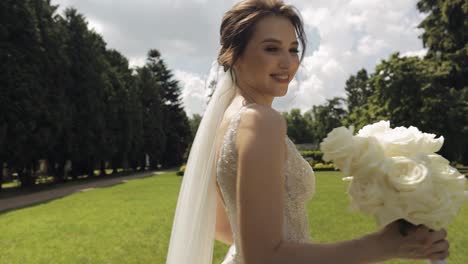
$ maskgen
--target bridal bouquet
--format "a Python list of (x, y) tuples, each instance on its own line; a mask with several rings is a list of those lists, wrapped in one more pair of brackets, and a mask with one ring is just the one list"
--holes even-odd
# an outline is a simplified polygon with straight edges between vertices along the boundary
[(350, 210), (359, 211), (375, 218), (378, 225), (382, 227), (396, 220), (400, 220), (407, 225), (417, 225), (422, 224), (434, 230), (445, 229), (458, 213), (463, 203), (468, 202), (468, 194), (465, 190), (466, 178), (450, 165), (448, 160), (435, 153), (443, 146), (444, 137), (435, 138), (434, 134), (424, 133), (414, 126), (390, 128), (389, 121), (381, 121), (361, 128), (357, 134), (353, 135), (354, 128), (339, 127), (332, 130), (320, 145), (324, 161), (333, 161), (336, 167), (340, 169), (345, 176), (344, 180), (349, 180), (348, 193), (351, 201)]

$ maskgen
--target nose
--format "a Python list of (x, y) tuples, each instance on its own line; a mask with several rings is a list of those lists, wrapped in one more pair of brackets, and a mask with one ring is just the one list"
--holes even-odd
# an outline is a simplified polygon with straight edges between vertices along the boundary
[(287, 52), (285, 53), (283, 53), (280, 59), (279, 66), (282, 69), (289, 69), (292, 63), (293, 58), (291, 58), (291, 55)]

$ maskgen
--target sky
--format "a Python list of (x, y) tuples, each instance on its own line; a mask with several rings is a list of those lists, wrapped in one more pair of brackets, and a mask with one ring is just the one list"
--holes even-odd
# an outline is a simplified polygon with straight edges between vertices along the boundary
[[(274, 99), (272, 107), (281, 112), (299, 108), (302, 113), (311, 109), (313, 105), (319, 105), (336, 96), (345, 97), (345, 81), (363, 67), (371, 74), (377, 64), (397, 51), (404, 56), (423, 56), (426, 52), (419, 37), (423, 31), (416, 26), (427, 16), (416, 9), (417, 0), (288, 0), (284, 1), (298, 8), (303, 18), (308, 42), (306, 56), (294, 79), (289, 85), (287, 95)], [(68, 7), (73, 7), (86, 17), (89, 27), (102, 35), (109, 48), (116, 49), (129, 59), (131, 67), (142, 66), (145, 62), (148, 50), (154, 48), (160, 51), (164, 60), (180, 82), (183, 105), (189, 117), (196, 113), (202, 115), (206, 108), (207, 94), (207, 79), (211, 78), (219, 49), (219, 29), (222, 17), (237, 1), (227, 0), (51, 0), (52, 4), (60, 6), (59, 11), (60, 15)]]

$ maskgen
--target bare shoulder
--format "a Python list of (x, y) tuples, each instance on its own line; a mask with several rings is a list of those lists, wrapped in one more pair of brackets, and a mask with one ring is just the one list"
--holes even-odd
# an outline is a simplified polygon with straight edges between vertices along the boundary
[[(239, 130), (240, 138), (242, 139), (244, 134), (255, 133), (260, 133), (262, 137), (270, 135), (273, 137), (280, 137), (286, 135), (287, 127), (285, 118), (279, 112), (274, 109), (261, 105), (255, 104), (248, 107), (242, 114), (241, 119), (239, 125)], [(265, 132), (269, 132), (266, 135)]]

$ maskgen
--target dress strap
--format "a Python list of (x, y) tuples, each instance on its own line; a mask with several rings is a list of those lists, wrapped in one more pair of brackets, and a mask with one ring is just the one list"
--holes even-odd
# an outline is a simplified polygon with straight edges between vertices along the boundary
[[(229, 121), (228, 127), (221, 144), (221, 147), (220, 152), (218, 158), (217, 166), (219, 166), (219, 161), (224, 151), (225, 144), (225, 140), (226, 140), (230, 139), (225, 137), (229, 137), (234, 135), (235, 137), (236, 133), (231, 134), (231, 131), (235, 129), (234, 125), (237, 126), (240, 120), (241, 113), (248, 107), (248, 106), (256, 104), (255, 103), (252, 103), (241, 106), (239, 109), (231, 118)], [(226, 207), (225, 201), (223, 196), (220, 190), (220, 188), (217, 178), (216, 180), (217, 190), (219, 194), (222, 199), (224, 207)]]
[(237, 125), (240, 119), (241, 113), (247, 109), (249, 105), (250, 106), (255, 104), (257, 103), (251, 103), (244, 105), (240, 107), (236, 114), (232, 117), (231, 118), (229, 126), (228, 124), (229, 130), (233, 128), (231, 126), (233, 122), (234, 123)]

